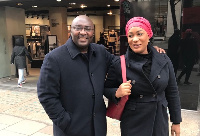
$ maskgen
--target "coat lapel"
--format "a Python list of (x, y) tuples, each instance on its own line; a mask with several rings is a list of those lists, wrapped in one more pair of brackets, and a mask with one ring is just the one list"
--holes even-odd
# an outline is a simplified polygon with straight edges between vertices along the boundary
[(159, 74), (162, 69), (166, 64), (167, 62), (164, 56), (164, 54), (161, 54), (157, 52), (154, 48), (155, 47), (151, 47), (152, 49), (153, 54), (152, 57), (152, 64), (150, 76), (149, 78), (152, 83), (156, 78), (160, 78), (160, 75)]

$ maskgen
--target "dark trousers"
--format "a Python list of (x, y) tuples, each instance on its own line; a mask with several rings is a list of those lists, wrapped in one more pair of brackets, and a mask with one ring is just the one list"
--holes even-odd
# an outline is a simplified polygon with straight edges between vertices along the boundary
[(186, 74), (185, 78), (185, 82), (188, 82), (191, 74), (191, 72), (195, 63), (194, 61), (188, 61), (190, 60), (186, 61), (185, 60), (184, 67), (182, 70), (182, 71), (178, 77), (179, 81), (180, 80), (182, 76)]

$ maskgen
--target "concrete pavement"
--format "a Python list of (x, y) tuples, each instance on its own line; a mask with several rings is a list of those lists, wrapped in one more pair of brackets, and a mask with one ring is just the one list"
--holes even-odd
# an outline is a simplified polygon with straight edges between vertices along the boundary
[[(17, 88), (17, 78), (11, 77), (1, 78), (0, 81), (0, 136), (53, 136), (52, 127), (52, 123), (46, 114), (39, 102), (37, 96), (36, 89), (36, 85), (39, 75), (39, 69), (33, 68), (29, 71), (30, 75), (26, 77), (27, 81), (22, 88)], [(181, 136), (200, 136), (200, 111), (182, 109), (182, 115), (183, 121), (181, 124)], [(108, 125), (108, 129), (107, 136), (120, 136), (119, 121), (114, 120), (109, 118), (107, 118)], [(106, 104), (107, 102), (106, 98), (105, 100)]]

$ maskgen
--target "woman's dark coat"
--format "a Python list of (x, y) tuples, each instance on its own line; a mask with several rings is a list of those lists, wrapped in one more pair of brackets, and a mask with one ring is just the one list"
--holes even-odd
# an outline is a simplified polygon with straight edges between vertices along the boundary
[(71, 38), (65, 44), (55, 49), (51, 52), (46, 55), (42, 66), (39, 80), (37, 85), (38, 97), (42, 105), (50, 118), (53, 122), (54, 136), (106, 136), (107, 125), (106, 124), (106, 107), (104, 102), (103, 95), (105, 76), (107, 72), (107, 69), (111, 62), (112, 58), (111, 54), (106, 51), (104, 45), (90, 44), (89, 48), (89, 54), (88, 59), (86, 55), (81, 53), (73, 42)]
[(31, 62), (32, 60), (32, 59), (26, 47), (24, 46), (15, 46), (13, 49), (13, 51), (11, 57), (11, 63), (15, 64), (14, 63), (14, 61), (16, 66), (19, 70), (20, 69), (26, 68), (26, 55)]
[[(126, 60), (127, 76), (127, 80), (132, 80), (132, 85), (131, 94), (123, 112), (121, 119), (121, 136), (169, 136), (168, 124), (168, 120), (167, 107), (169, 108), (170, 118), (172, 122), (177, 123), (181, 123), (181, 110), (178, 90), (172, 65), (170, 60), (166, 54), (161, 54), (156, 51), (153, 47), (148, 45), (149, 50), (151, 50), (152, 54), (152, 65), (150, 75), (148, 79), (142, 70), (142, 66), (148, 61), (146, 59), (133, 53), (128, 50), (125, 55)], [(115, 92), (122, 82), (121, 68), (120, 65), (120, 58), (114, 60), (113, 64), (109, 70), (107, 79), (105, 85), (106, 88), (104, 93), (106, 97), (114, 101), (115, 101)]]

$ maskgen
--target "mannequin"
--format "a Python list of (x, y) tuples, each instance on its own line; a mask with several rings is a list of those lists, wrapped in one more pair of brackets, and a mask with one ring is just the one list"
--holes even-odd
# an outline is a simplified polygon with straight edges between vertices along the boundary
[(109, 46), (111, 46), (113, 48), (114, 54), (115, 56), (116, 52), (116, 43), (118, 40), (118, 36), (117, 32), (114, 31), (116, 30), (111, 30), (113, 31), (110, 31), (108, 36)]

